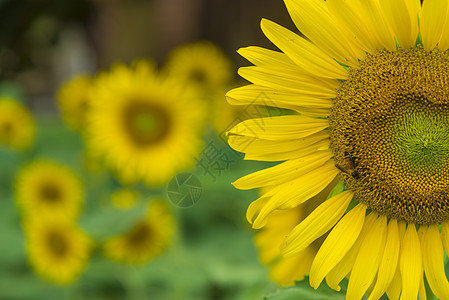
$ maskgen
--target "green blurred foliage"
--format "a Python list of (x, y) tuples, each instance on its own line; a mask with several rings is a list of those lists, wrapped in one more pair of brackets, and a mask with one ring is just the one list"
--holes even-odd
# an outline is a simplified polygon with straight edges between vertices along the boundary
[[(63, 125), (59, 119), (43, 119), (37, 121), (37, 140), (34, 148), (26, 153), (18, 153), (5, 149), (0, 149), (0, 227), (0, 299), (156, 299), (160, 300), (203, 299), (255, 300), (275, 290), (276, 286), (268, 280), (267, 271), (258, 261), (257, 252), (253, 244), (253, 233), (245, 221), (246, 206), (257, 197), (255, 191), (239, 191), (233, 188), (230, 181), (267, 165), (259, 162), (243, 162), (235, 153), (230, 168), (217, 175), (215, 181), (199, 167), (191, 170), (199, 179), (202, 185), (202, 196), (194, 206), (187, 208), (178, 208), (169, 203), (177, 221), (177, 228), (172, 245), (165, 253), (143, 265), (127, 265), (110, 261), (103, 257), (100, 243), (109, 237), (123, 232), (144, 215), (144, 201), (133, 208), (125, 211), (116, 209), (110, 202), (109, 196), (120, 184), (106, 172), (89, 173), (84, 169), (83, 154), (84, 146), (80, 137)], [(17, 172), (24, 163), (37, 158), (45, 158), (70, 166), (85, 182), (86, 200), (78, 223), (97, 243), (89, 263), (77, 282), (66, 286), (57, 286), (38, 277), (28, 265), (20, 214), (14, 202), (14, 180)], [(145, 200), (158, 195), (165, 195), (165, 188), (151, 189), (137, 185)], [(205, 136), (206, 142), (212, 140), (224, 151), (233, 151), (213, 133)]]

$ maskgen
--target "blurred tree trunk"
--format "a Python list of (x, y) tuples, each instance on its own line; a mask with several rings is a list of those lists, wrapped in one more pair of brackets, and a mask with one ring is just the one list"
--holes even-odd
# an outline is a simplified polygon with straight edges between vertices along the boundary
[(157, 31), (156, 40), (157, 48), (155, 52), (155, 56), (159, 61), (163, 61), (167, 53), (174, 47), (184, 43), (191, 42), (195, 40), (203, 38), (200, 34), (200, 23), (199, 23), (201, 15), (201, 0), (156, 0), (155, 10), (156, 14), (155, 30)]

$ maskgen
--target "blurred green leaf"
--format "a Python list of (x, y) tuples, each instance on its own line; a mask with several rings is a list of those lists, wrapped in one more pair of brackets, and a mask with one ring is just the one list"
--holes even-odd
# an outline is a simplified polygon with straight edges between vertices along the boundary
[(321, 284), (319, 288), (315, 291), (311, 286), (310, 288), (308, 277), (305, 278), (305, 279), (297, 283), (295, 287), (284, 288), (273, 294), (262, 299), (267, 300), (329, 300), (336, 300), (340, 299), (344, 300), (346, 295), (342, 286), (342, 291), (338, 292), (329, 288), (326, 284)]

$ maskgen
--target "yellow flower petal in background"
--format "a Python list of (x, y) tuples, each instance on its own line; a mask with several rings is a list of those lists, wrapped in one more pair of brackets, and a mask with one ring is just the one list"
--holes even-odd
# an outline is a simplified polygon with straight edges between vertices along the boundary
[(313, 247), (308, 247), (302, 251), (295, 256), (291, 257), (282, 258), (276, 265), (274, 265), (270, 271), (270, 277), (277, 282), (282, 286), (292, 286), (295, 282), (303, 279), (305, 275), (309, 273), (310, 267), (311, 264), (316, 251)]

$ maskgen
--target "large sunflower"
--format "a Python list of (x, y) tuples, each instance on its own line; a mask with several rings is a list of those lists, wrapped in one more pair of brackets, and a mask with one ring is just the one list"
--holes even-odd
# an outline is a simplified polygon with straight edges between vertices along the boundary
[(13, 99), (5, 98), (0, 98), (0, 144), (17, 150), (25, 150), (29, 148), (34, 141), (35, 135), (35, 124), (31, 114), (23, 105)]
[(79, 276), (89, 259), (89, 252), (92, 241), (85, 233), (69, 220), (53, 216), (42, 218), (29, 218), (24, 225), (27, 239), (27, 249), (30, 263), (37, 273), (41, 276), (53, 282), (60, 284), (66, 284), (72, 282)]
[(239, 74), (254, 84), (231, 90), (227, 95), (231, 104), (243, 105), (269, 101), (273, 105), (292, 110), (290, 115), (244, 121), (229, 131), (229, 144), (236, 149), (246, 153), (246, 158), (273, 161), (286, 161), (276, 166), (246, 176), (233, 183), (237, 188), (246, 189), (273, 186), (250, 206), (246, 215), (254, 228), (264, 227), (273, 213), (303, 205), (322, 190), (334, 186), (333, 179), (338, 178), (346, 185), (343, 191), (333, 193), (291, 230), (282, 242), (281, 251), (284, 257), (294, 257), (321, 237), (325, 239), (313, 260), (310, 270), (310, 283), (315, 289), (325, 280), (330, 287), (337, 290), (343, 278), (349, 277), (346, 299), (361, 299), (364, 294), (369, 294), (369, 299), (378, 299), (386, 292), (390, 299), (417, 299), (418, 293), (425, 298), (425, 277), (434, 295), (442, 299), (449, 299), (449, 284), (444, 271), (444, 249), (449, 253), (449, 100), (449, 29), (448, 2), (425, 0), (422, 6), (419, 0), (373, 0), (359, 1), (327, 0), (285, 0), (288, 11), (303, 37), (267, 20), (261, 22), (263, 33), (283, 52), (254, 47), (241, 48), (238, 52), (256, 66), (240, 68)]
[(89, 144), (96, 155), (104, 156), (106, 164), (116, 171), (121, 180), (127, 184), (141, 179), (149, 185), (159, 185), (165, 183), (176, 173), (193, 165), (194, 157), (199, 150), (201, 139), (201, 132), (205, 110), (195, 91), (189, 89), (170, 78), (164, 79), (159, 78), (151, 66), (147, 63), (141, 61), (130, 67), (123, 65), (115, 65), (110, 72), (104, 72), (97, 77), (90, 92), (91, 106), (88, 117), (88, 126)]
[(16, 202), (24, 213), (26, 217), (44, 214), (51, 214), (57, 216), (62, 216), (73, 219), (78, 216), (84, 196), (83, 186), (81, 181), (77, 175), (67, 167), (50, 161), (41, 160), (30, 163), (24, 166), (18, 173), (15, 184), (15, 194)]
[(107, 257), (115, 261), (120, 261), (132, 264), (136, 264), (145, 263), (164, 251), (170, 243), (174, 228), (174, 220), (166, 205), (160, 201), (152, 201), (149, 206), (148, 211), (144, 219), (140, 220), (129, 229), (129, 231), (121, 235), (112, 237), (104, 243), (104, 252)]

